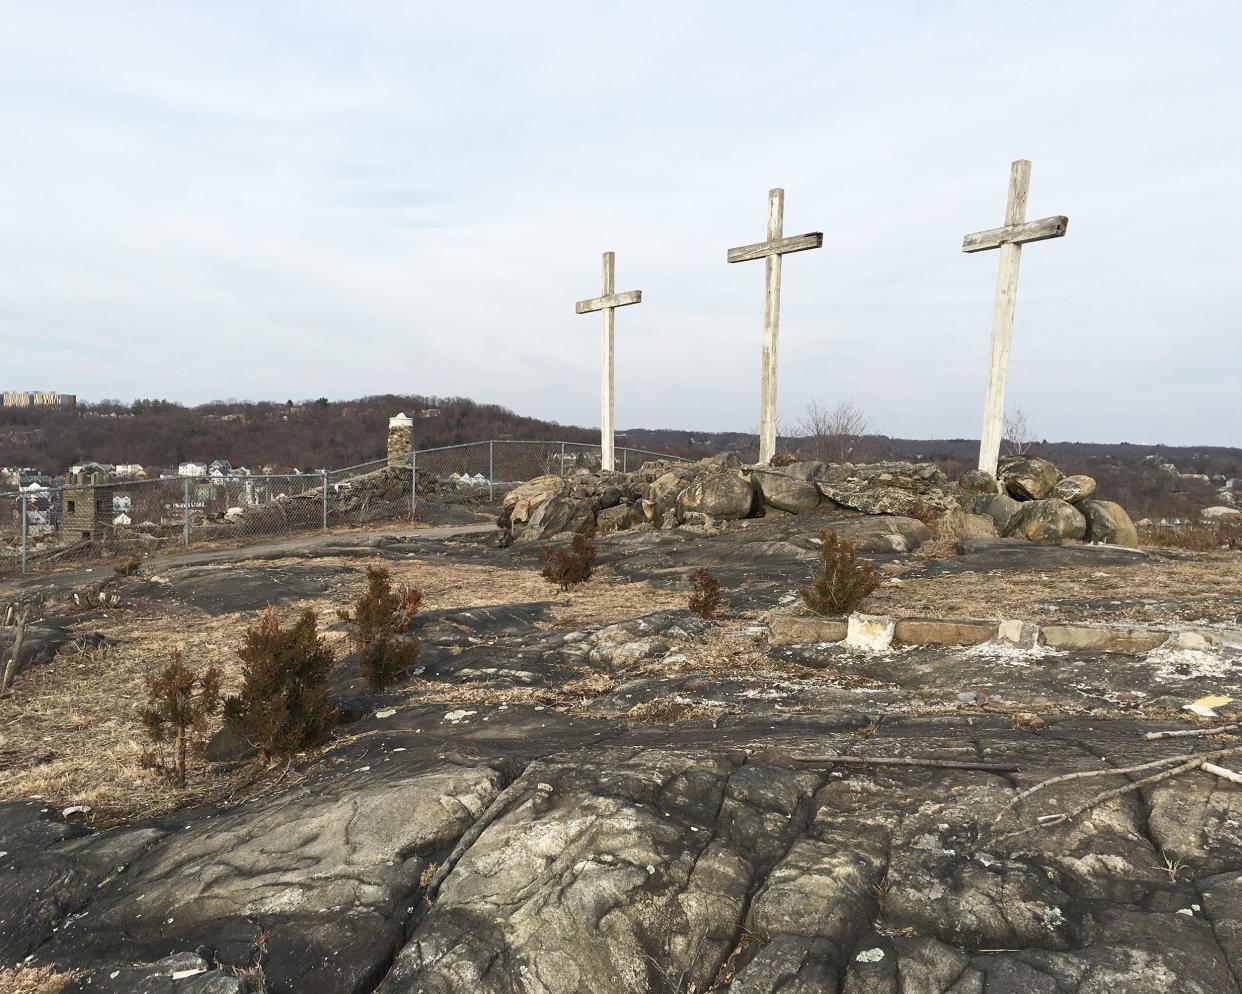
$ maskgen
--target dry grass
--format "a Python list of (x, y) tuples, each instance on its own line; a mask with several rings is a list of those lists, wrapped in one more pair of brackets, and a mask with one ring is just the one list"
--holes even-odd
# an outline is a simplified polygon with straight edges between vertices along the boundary
[(952, 574), (885, 584), (868, 599), (866, 611), (879, 614), (920, 615), (993, 619), (1017, 618), (1044, 623), (1078, 621), (1235, 623), (1242, 606), (1242, 553), (1206, 553), (1189, 560), (1148, 562), (1131, 565), (1064, 567), (1042, 570), (996, 571), (985, 574)]
[(624, 715), (627, 721), (650, 724), (669, 724), (681, 721), (700, 719), (712, 720), (713, 724), (726, 713), (735, 713), (737, 709), (732, 709), (721, 703), (698, 701), (680, 694), (673, 694), (660, 697), (635, 705)]
[(72, 974), (63, 974), (50, 967), (29, 967), (20, 965), (13, 968), (0, 968), (0, 994), (59, 994), (72, 978)]

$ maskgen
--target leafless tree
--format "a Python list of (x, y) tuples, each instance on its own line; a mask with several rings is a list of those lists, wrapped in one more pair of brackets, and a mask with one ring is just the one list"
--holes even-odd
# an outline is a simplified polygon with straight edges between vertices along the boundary
[(1016, 408), (1011, 416), (1007, 415), (1004, 421), (1003, 432), (1005, 443), (1006, 454), (1010, 456), (1018, 456), (1025, 455), (1030, 449), (1033, 444), (1027, 419), (1021, 408)]
[(799, 423), (800, 434), (808, 439), (818, 460), (833, 463), (849, 462), (856, 455), (859, 441), (872, 431), (872, 423), (856, 402), (851, 399), (843, 401), (831, 409), (815, 401), (807, 405), (803, 419)]

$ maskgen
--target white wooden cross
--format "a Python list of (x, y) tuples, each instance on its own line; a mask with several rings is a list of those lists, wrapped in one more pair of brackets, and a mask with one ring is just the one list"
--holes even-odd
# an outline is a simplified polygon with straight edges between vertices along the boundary
[(639, 290), (614, 293), (615, 269), (615, 253), (610, 251), (603, 253), (603, 296), (576, 302), (575, 308), (577, 314), (603, 311), (602, 355), (601, 360), (601, 469), (608, 471), (615, 469), (614, 424), (615, 406), (614, 385), (615, 308), (641, 302), (643, 292)]
[(1004, 426), (1005, 394), (1021, 248), (1024, 243), (1060, 237), (1067, 233), (1068, 217), (1055, 216), (1029, 222), (1024, 222), (1031, 167), (1030, 160), (1016, 160), (1012, 164), (1004, 227), (965, 235), (961, 250), (968, 253), (1000, 248), (997, 288), (993, 314), (989, 366), (978, 468), (996, 474)]
[(765, 298), (760, 401), (759, 462), (766, 464), (774, 456), (776, 447), (776, 406), (781, 266), (781, 255), (823, 247), (823, 232), (816, 232), (783, 238), (784, 189), (769, 190), (767, 241), (728, 249), (726, 262), (735, 263), (763, 258), (765, 262)]

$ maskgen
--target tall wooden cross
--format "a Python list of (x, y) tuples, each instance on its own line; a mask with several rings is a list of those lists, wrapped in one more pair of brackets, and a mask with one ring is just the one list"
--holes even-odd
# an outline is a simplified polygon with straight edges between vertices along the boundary
[(1004, 227), (964, 235), (962, 250), (968, 253), (999, 248), (999, 269), (993, 314), (989, 366), (978, 468), (996, 474), (1004, 427), (1005, 395), (1021, 247), (1025, 243), (1060, 237), (1067, 233), (1068, 217), (1054, 216), (1028, 222), (1024, 221), (1032, 163), (1026, 159), (1012, 162)]
[(581, 314), (597, 311), (603, 311), (602, 355), (601, 360), (601, 469), (611, 471), (615, 468), (614, 427), (615, 404), (614, 381), (615, 308), (641, 302), (643, 292), (639, 290), (614, 293), (615, 271), (615, 254), (610, 251), (603, 253), (603, 296), (576, 302), (575, 307), (576, 313)]
[(727, 262), (734, 263), (759, 259), (765, 259), (765, 298), (760, 401), (760, 462), (766, 464), (776, 452), (776, 406), (781, 267), (781, 255), (823, 247), (823, 233), (817, 232), (783, 238), (784, 189), (769, 190), (768, 209), (767, 241), (733, 248), (727, 250)]

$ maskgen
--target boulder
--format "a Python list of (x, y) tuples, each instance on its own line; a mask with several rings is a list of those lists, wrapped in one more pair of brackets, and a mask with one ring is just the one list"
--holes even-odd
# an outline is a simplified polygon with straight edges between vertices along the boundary
[(1087, 522), (1087, 537), (1090, 542), (1138, 548), (1138, 531), (1128, 513), (1118, 504), (1112, 501), (1084, 500), (1077, 508), (1085, 515)]
[(513, 522), (515, 535), (518, 539), (527, 541), (547, 538), (560, 533), (579, 531), (594, 525), (595, 515), (591, 502), (585, 499), (570, 497), (551, 497), (538, 505), (530, 515), (529, 520), (519, 529), (516, 517)]
[(705, 458), (699, 461), (698, 465), (709, 470), (721, 471), (741, 468), (741, 460), (735, 453), (727, 452)]
[(555, 496), (567, 492), (569, 486), (559, 476), (545, 475), (521, 484), (511, 490), (505, 495), (502, 504), (501, 523), (519, 528), (525, 525), (538, 507)]
[(1022, 504), (1005, 493), (999, 493), (992, 497), (983, 508), (983, 512), (994, 520), (998, 534), (1002, 536), (1011, 535), (1017, 526), (1022, 513)]
[(941, 530), (956, 539), (990, 539), (998, 537), (999, 533), (996, 522), (990, 515), (971, 513), (959, 508), (951, 508), (942, 517), (940, 526)]
[(1023, 505), (1018, 531), (1030, 541), (1043, 545), (1059, 545), (1068, 540), (1082, 540), (1087, 534), (1087, 521), (1083, 513), (1067, 502), (1056, 498), (1040, 500), (1032, 500)]
[(747, 517), (750, 513), (754, 498), (754, 488), (749, 479), (732, 472), (722, 472), (696, 481), (682, 492), (678, 499), (678, 506), (682, 513), (696, 511), (717, 519), (733, 520)]
[(840, 485), (821, 480), (815, 482), (822, 495), (840, 506), (873, 515), (895, 515), (906, 516), (922, 513), (927, 504), (919, 494), (899, 487), (863, 482)]
[(962, 491), (969, 494), (981, 494), (992, 495), (998, 493), (998, 483), (995, 477), (985, 470), (975, 469), (966, 473), (958, 480), (958, 484)]
[(1052, 496), (1073, 503), (1089, 499), (1093, 496), (1097, 488), (1097, 484), (1094, 478), (1084, 475), (1073, 475), (1062, 478), (1053, 489)]
[(618, 505), (605, 508), (597, 514), (597, 529), (602, 534), (623, 530), (629, 527), (631, 523), (631, 507), (626, 505)]
[(1221, 521), (1242, 521), (1242, 511), (1222, 505), (1205, 508), (1200, 512), (1200, 516), (1203, 520), (1212, 522)]
[(812, 511), (820, 504), (821, 496), (818, 488), (814, 483), (793, 478), (783, 473), (757, 471), (751, 475), (752, 482), (757, 486), (764, 500), (772, 507), (793, 513), (804, 513)]
[(1050, 462), (1035, 456), (1021, 456), (1008, 458), (1002, 461), (998, 469), (998, 476), (1010, 494), (1019, 500), (1040, 500), (1048, 498), (1061, 478), (1061, 472)]
[(782, 470), (786, 475), (798, 480), (811, 481), (824, 473), (826, 467), (824, 463), (817, 461), (794, 462)]

